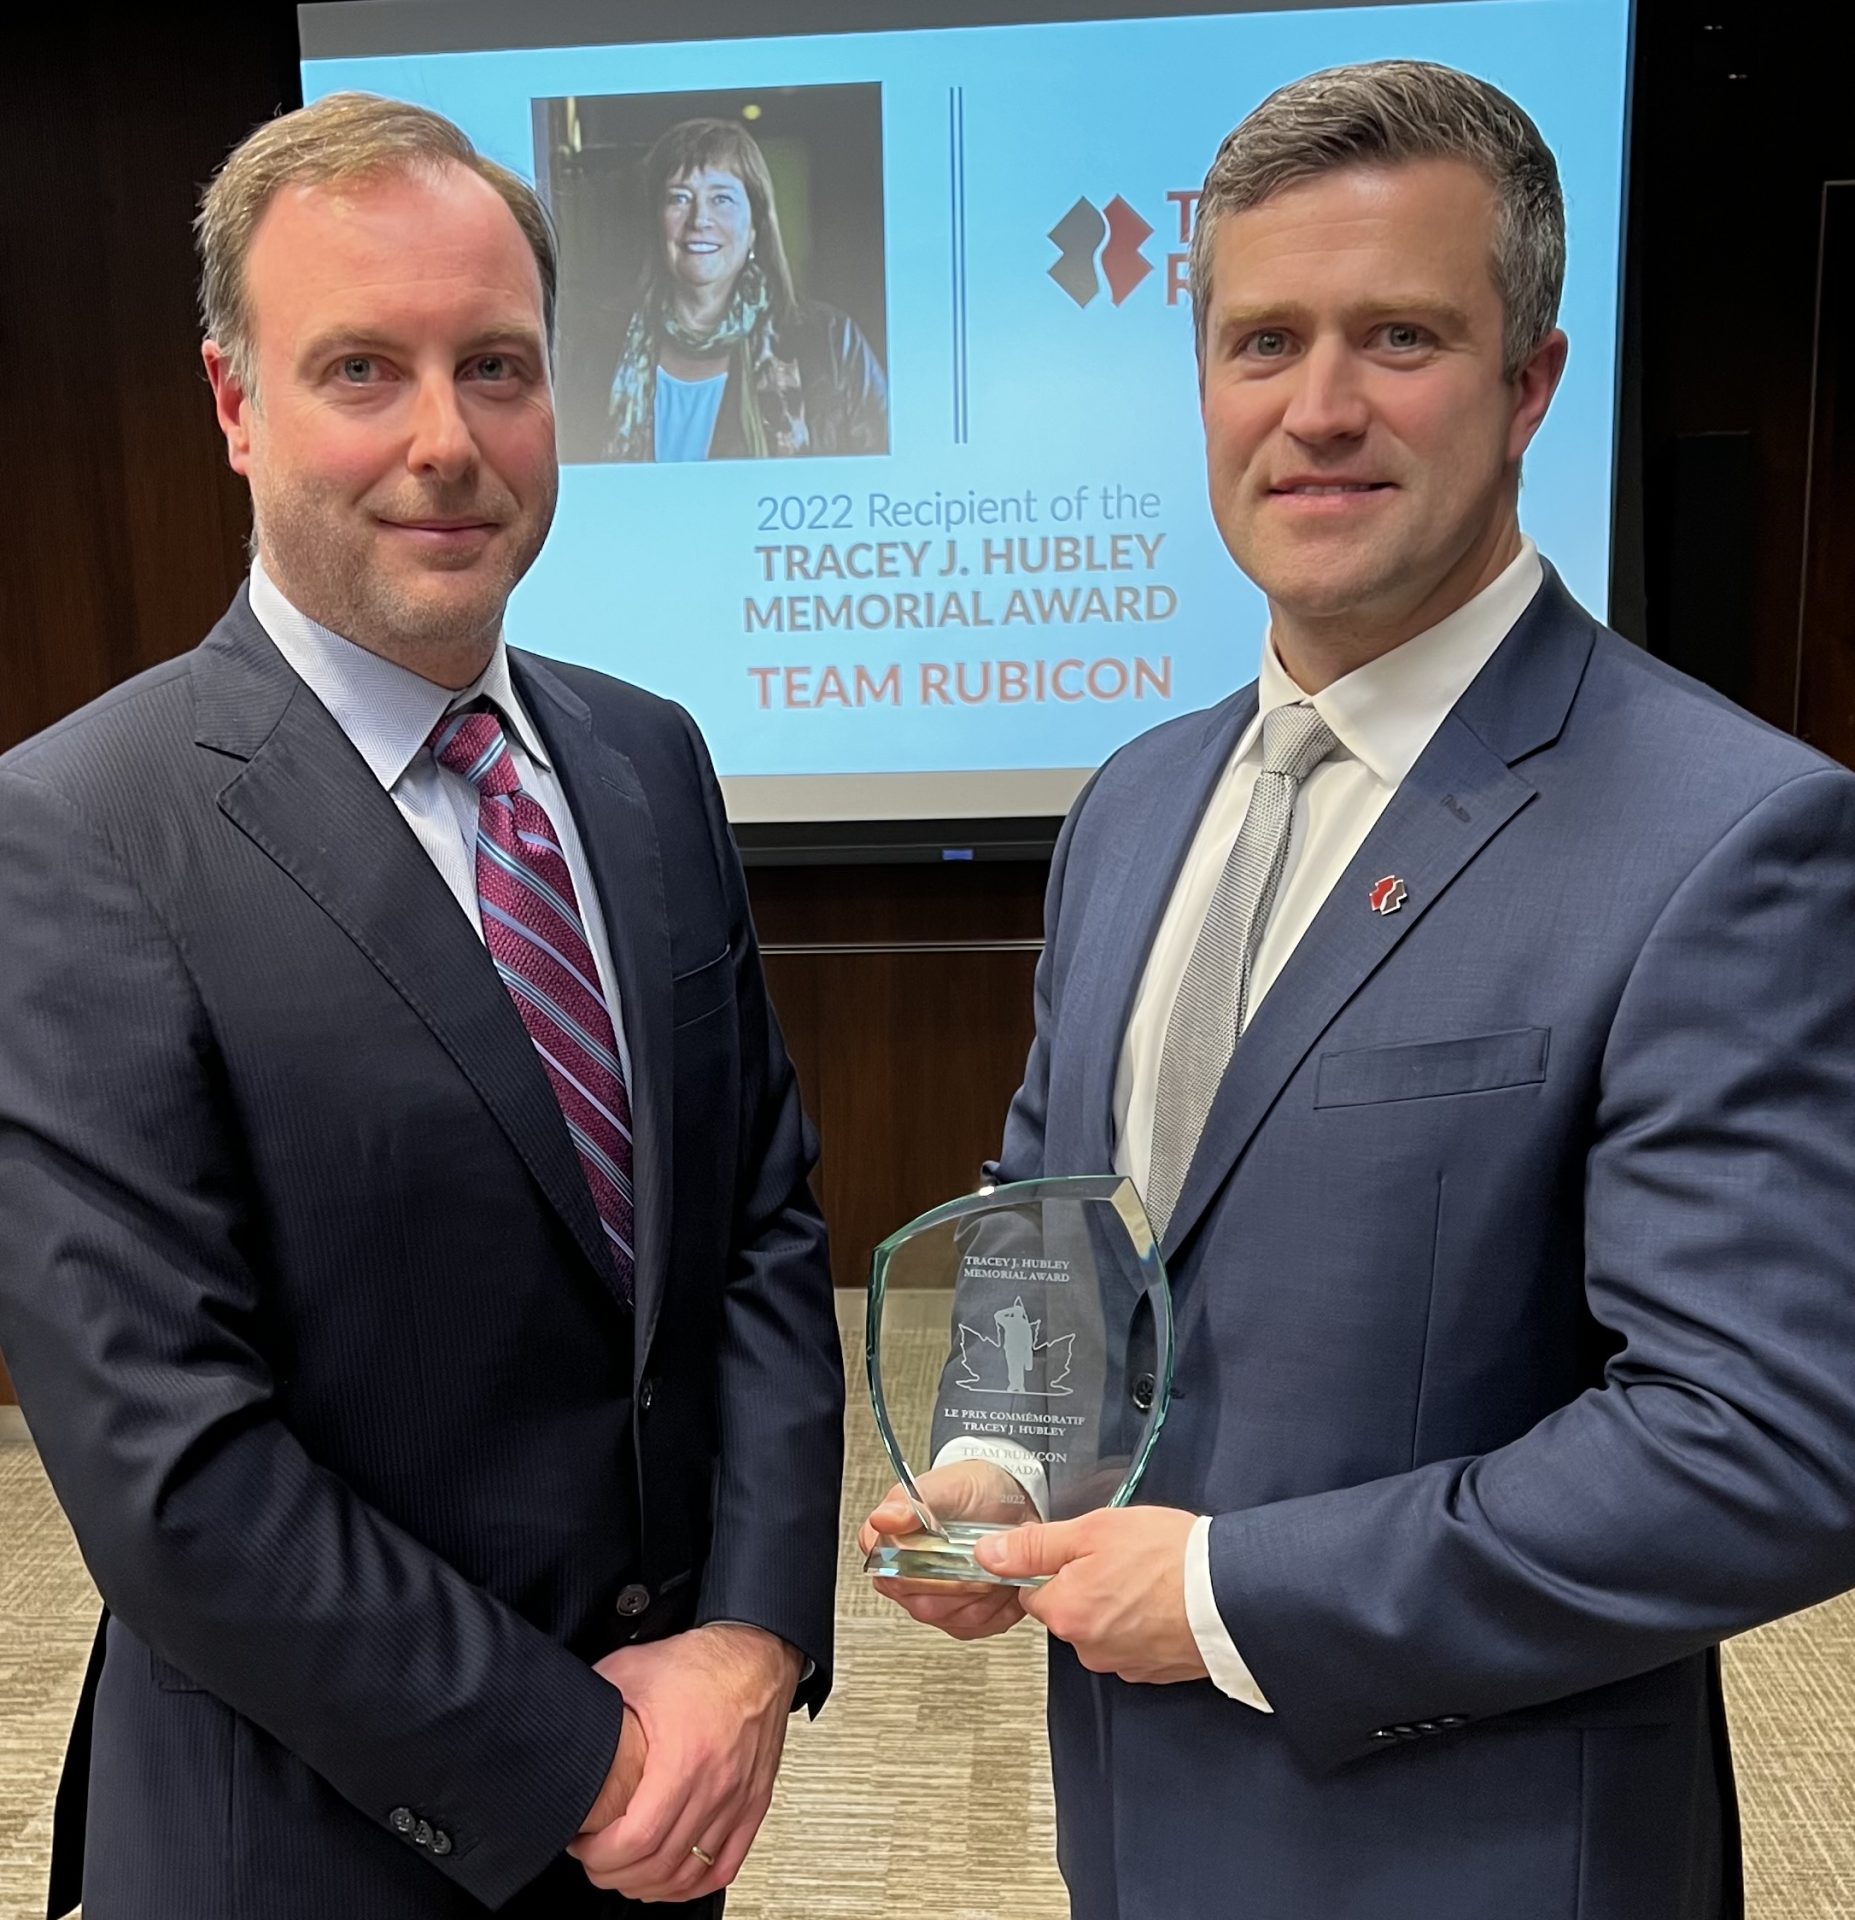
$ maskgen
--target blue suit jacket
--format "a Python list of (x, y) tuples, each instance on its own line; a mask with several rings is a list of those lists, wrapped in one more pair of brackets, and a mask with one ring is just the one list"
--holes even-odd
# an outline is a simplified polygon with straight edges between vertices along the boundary
[(819, 1662), (806, 1698), (823, 1699), (830, 1655), (843, 1385), (822, 1228), (805, 1183), (815, 1154), (764, 989), (740, 874), (701, 740), (681, 710), (601, 676), (516, 655), (513, 672), (570, 800), (606, 917), (633, 1065), (636, 1319), (623, 1309), (591, 1197), (537, 1056), (481, 943), (378, 782), (251, 617), (243, 596), (199, 650), (126, 685), (0, 762), (0, 1339), (55, 1488), (112, 1616), (82, 1706), (56, 1843), (54, 1913), (82, 1894), (87, 1920), (326, 1920), (329, 1915), (595, 1914), (627, 1909), (561, 1855), (612, 1764), (621, 1703), (588, 1663), (623, 1642), (722, 1617), (766, 1625)]
[[(1599, 628), (1552, 576), (1407, 777), (1262, 1004), (1222, 1085), (1166, 1237), (1180, 1330), (1176, 1395), (1141, 1497), (1209, 1513), (1217, 1603), (1275, 1713), (1267, 1718), (1201, 1684), (1154, 1688), (1091, 1676), (1055, 1645), (1050, 1710), (1063, 1864), (1080, 1920), (1239, 1914), (1287, 1920), (1710, 1920), (1739, 1910), (1737, 1836), (1715, 1651), (1722, 1638), (1855, 1583), (1855, 779)], [(1116, 1058), (1148, 947), (1209, 792), (1255, 706), (1254, 688), (1132, 743), (1102, 770), (1066, 824), (1052, 873), (1033, 1053), (1006, 1127), (1003, 1178), (1106, 1167)], [(1369, 888), (1394, 873), (1409, 891), (1399, 912), (1374, 915)]]

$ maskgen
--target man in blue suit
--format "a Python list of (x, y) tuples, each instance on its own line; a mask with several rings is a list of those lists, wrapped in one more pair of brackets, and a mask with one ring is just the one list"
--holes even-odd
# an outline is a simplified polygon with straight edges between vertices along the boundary
[(507, 648), (503, 607), (547, 535), (558, 485), (549, 367), (556, 266), (547, 220), (532, 191), (427, 112), (341, 95), (259, 129), (221, 169), (200, 213), (207, 370), (230, 460), (254, 494), (255, 565), (229, 612), (197, 650), (130, 683), (0, 760), (0, 1338), (44, 1460), (107, 1607), (61, 1791), (50, 1910), (100, 1920), (457, 1920), (491, 1910), (549, 1920), (670, 1903), (713, 1916), (765, 1813), (790, 1708), (823, 1701), (830, 1659), (843, 1383), (822, 1226), (806, 1187), (815, 1152), (771, 1010), (716, 781), (688, 716), (636, 688)]
[[(1260, 682), (1124, 748), (1077, 802), (1054, 856), (1033, 1048), (996, 1171), (1004, 1180), (1120, 1168), (1146, 1193), (1175, 1287), (1179, 1342), (1174, 1400), (1136, 1507), (1007, 1533), (980, 1552), (995, 1573), (1050, 1576), (1039, 1590), (897, 1590), (908, 1610), (963, 1637), (1002, 1630), (1028, 1610), (1052, 1631), (1049, 1713), (1062, 1866), (1081, 1920), (1714, 1920), (1744, 1911), (1718, 1643), (1855, 1582), (1855, 778), (1636, 651), (1579, 608), (1518, 527), (1520, 464), (1562, 373), (1563, 208), (1552, 156), (1511, 100), (1458, 72), (1404, 61), (1313, 75), (1266, 100), (1223, 144), (1200, 204), (1192, 265), (1211, 500), (1229, 549), (1270, 602)], [(957, 1508), (971, 1462), (930, 1474), (929, 1501)], [(873, 1528), (912, 1524), (888, 1503)]]

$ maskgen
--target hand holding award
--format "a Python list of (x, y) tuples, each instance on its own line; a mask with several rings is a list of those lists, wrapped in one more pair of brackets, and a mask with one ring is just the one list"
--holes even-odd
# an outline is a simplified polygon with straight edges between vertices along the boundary
[(1168, 1290), (1149, 1224), (1130, 1180), (1107, 1175), (1034, 1180), (982, 1191), (938, 1207), (891, 1236), (875, 1251), (869, 1300), (867, 1354), (872, 1408), (899, 1487), (864, 1529), (868, 1570), (881, 1579), (1033, 1586), (1036, 1578), (1003, 1579), (978, 1565), (973, 1550), (987, 1535), (1034, 1521), (1069, 1518), (1131, 1500), (1165, 1412), (1172, 1376), (1172, 1322)]

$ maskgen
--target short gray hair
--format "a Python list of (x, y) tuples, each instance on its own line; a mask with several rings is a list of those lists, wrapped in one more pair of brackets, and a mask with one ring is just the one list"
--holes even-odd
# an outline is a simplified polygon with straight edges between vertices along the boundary
[(243, 384), (250, 389), (255, 365), (245, 265), (262, 213), (281, 189), (430, 173), (453, 165), (477, 175), (495, 190), (509, 208), (532, 250), (541, 284), (547, 340), (553, 342), (558, 283), (557, 249), (548, 213), (532, 187), (517, 174), (481, 154), (456, 124), (422, 107), (358, 92), (335, 93), (260, 125), (233, 149), (203, 193), (194, 228), (201, 268), (200, 313), (207, 336), (218, 343)]
[(1533, 121), (1513, 100), (1486, 82), (1444, 65), (1408, 60), (1390, 60), (1328, 69), (1297, 80), (1269, 95), (1225, 138), (1207, 174), (1197, 208), (1189, 276), (1200, 362), (1205, 349), (1214, 236), (1223, 218), (1257, 206), (1287, 188), (1335, 171), (1435, 159), (1463, 160), (1487, 179), (1497, 199), (1492, 277), (1504, 309), (1504, 372), (1512, 379), (1555, 326), (1566, 267), (1564, 205), (1556, 162)]

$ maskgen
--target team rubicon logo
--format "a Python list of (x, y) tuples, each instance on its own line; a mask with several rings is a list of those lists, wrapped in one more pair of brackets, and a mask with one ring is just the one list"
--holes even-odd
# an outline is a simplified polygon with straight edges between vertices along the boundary
[(1388, 875), (1374, 882), (1369, 891), (1369, 903), (1372, 913), (1383, 916), (1396, 912), (1405, 902), (1408, 896), (1404, 880), (1394, 875)]
[(1090, 304), (1101, 290), (1096, 261), (1108, 286), (1112, 304), (1119, 307), (1153, 269), (1140, 250), (1155, 229), (1118, 193), (1103, 211), (1085, 198), (1079, 198), (1048, 235), (1061, 257), (1047, 269), (1051, 278), (1082, 308)]
[[(1101, 209), (1086, 197), (1079, 198), (1046, 235), (1060, 255), (1047, 269), (1048, 275), (1078, 306), (1085, 308), (1095, 300), (1105, 279), (1112, 306), (1119, 308), (1157, 269), (1142, 251), (1157, 229), (1119, 193)], [(1168, 307), (1187, 303), (1190, 291), (1190, 246), (1200, 190), (1189, 188), (1167, 191), (1168, 212), (1161, 216), (1174, 249), (1165, 254), (1165, 299)]]

